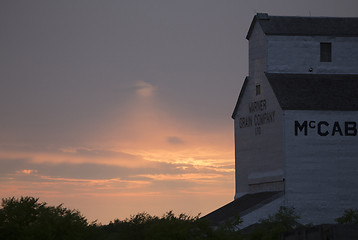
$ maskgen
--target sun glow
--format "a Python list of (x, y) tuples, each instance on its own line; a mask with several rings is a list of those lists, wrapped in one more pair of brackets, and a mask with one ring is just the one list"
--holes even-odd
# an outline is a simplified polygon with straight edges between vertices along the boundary
[[(0, 178), (2, 182), (0, 189), (2, 196), (11, 196), (30, 195), (43, 198), (51, 203), (60, 200), (64, 202), (67, 200), (73, 204), (77, 202), (87, 216), (97, 218), (104, 222), (120, 216), (118, 210), (124, 217), (142, 210), (139, 206), (143, 206), (145, 211), (157, 211), (158, 215), (170, 209), (181, 211), (186, 210), (192, 211), (196, 214), (204, 209), (209, 209), (207, 203), (193, 204), (193, 195), (198, 200), (210, 197), (210, 203), (215, 204), (214, 199), (218, 199), (218, 205), (210, 206), (211, 210), (227, 200), (224, 196), (233, 197), (234, 157), (232, 145), (231, 128), (203, 130), (197, 128), (198, 124), (193, 124), (187, 119), (175, 118), (160, 100), (160, 88), (144, 81), (138, 81), (134, 87), (133, 95), (125, 112), (113, 113), (111, 119), (99, 124), (100, 128), (94, 129), (92, 133), (85, 133), (86, 139), (76, 143), (39, 145), (15, 145), (3, 148), (0, 152), (0, 160), (4, 162), (3, 166), (7, 166)], [(123, 204), (115, 211), (107, 209), (105, 204), (101, 208), (104, 216), (98, 216), (98, 211), (93, 211), (93, 205), (96, 201), (117, 206), (116, 201)]]

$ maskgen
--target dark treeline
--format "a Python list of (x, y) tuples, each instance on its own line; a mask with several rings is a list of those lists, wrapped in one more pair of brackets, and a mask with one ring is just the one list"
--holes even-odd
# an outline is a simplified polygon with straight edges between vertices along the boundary
[[(303, 226), (298, 222), (299, 216), (295, 213), (293, 208), (282, 207), (276, 214), (265, 219), (260, 220), (256, 227), (249, 231), (239, 229), (242, 220), (238, 217), (229, 221), (218, 227), (212, 228), (209, 222), (203, 219), (198, 216), (192, 217), (185, 214), (175, 215), (171, 210), (161, 217), (153, 216), (145, 212), (136, 214), (124, 220), (115, 219), (107, 225), (102, 225), (95, 222), (90, 223), (79, 211), (67, 209), (61, 205), (57, 206), (49, 206), (45, 203), (39, 202), (39, 198), (27, 197), (15, 198), (10, 198), (2, 199), (0, 211), (0, 239), (19, 240), (30, 240), (34, 239), (39, 240), (55, 240), (65, 239), (71, 240), (84, 239), (88, 240), (97, 239), (119, 240), (124, 239), (137, 240), (186, 239), (190, 240), (211, 239), (278, 239), (281, 232), (293, 230)], [(358, 224), (358, 210), (347, 210), (343, 216), (337, 219), (337, 223), (353, 223)]]

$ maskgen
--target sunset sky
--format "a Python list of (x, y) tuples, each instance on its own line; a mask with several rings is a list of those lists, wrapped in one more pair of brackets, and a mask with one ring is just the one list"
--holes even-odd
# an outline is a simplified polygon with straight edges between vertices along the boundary
[(358, 0), (352, 0), (183, 0), (109, 0), (105, 1), (91, 0), (32, 1), (2, 0), (0, 7), (0, 198), (27, 196), (33, 196), (52, 205), (64, 203), (65, 207), (78, 210), (91, 221), (96, 219), (104, 225), (116, 218), (122, 219), (143, 211), (160, 216), (170, 210), (191, 215), (206, 214), (233, 200), (234, 196), (234, 148), (232, 112), (244, 79), (248, 72), (248, 43), (245, 37), (253, 16), (258, 12), (280, 15), (358, 17)]

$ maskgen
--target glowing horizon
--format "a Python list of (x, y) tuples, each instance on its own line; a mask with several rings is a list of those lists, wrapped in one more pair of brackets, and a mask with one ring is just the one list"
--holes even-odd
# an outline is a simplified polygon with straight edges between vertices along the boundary
[[(18, 169), (3, 175), (0, 179), (2, 183), (0, 187), (1, 197), (39, 196), (41, 201), (46, 201), (50, 204), (58, 204), (63, 203), (77, 209), (91, 221), (96, 219), (104, 225), (116, 218), (125, 218), (140, 211), (146, 211), (153, 214), (160, 215), (170, 210), (177, 212), (188, 212), (195, 215), (201, 212), (208, 213), (206, 208), (190, 207), (191, 197), (199, 194), (201, 198), (207, 196), (217, 198), (218, 203), (209, 205), (214, 208), (226, 202), (228, 193), (233, 198), (233, 180), (234, 170), (231, 161), (232, 153), (224, 151), (218, 160), (218, 152), (211, 154), (206, 151), (200, 152), (196, 148), (193, 153), (189, 150), (176, 153), (171, 150), (163, 150), (156, 152), (139, 153), (135, 155), (126, 151), (127, 156), (132, 156), (133, 161), (118, 161), (115, 154), (110, 158), (104, 158), (104, 156), (86, 158), (75, 152), (46, 154), (36, 153), (2, 152), (1, 159), (7, 159), (16, 165)], [(88, 200), (107, 198), (120, 199), (125, 198), (132, 202), (140, 203), (139, 199), (154, 198), (164, 200), (168, 198), (177, 203), (167, 209), (146, 207), (140, 207), (136, 210), (124, 207), (120, 212), (113, 212), (102, 215), (98, 213), (95, 214), (81, 204), (72, 204), (77, 199), (82, 199), (85, 195)], [(174, 198), (179, 198), (177, 202)], [(180, 202), (181, 207), (177, 207)], [(198, 212), (193, 212), (196, 208)]]

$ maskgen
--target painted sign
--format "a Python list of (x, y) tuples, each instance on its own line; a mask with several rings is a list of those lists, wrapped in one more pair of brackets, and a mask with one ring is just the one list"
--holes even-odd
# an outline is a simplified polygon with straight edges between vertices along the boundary
[(268, 111), (267, 108), (267, 103), (266, 99), (262, 99), (264, 100), (254, 101), (249, 103), (248, 108), (250, 115), (244, 116), (239, 118), (239, 128), (246, 128), (254, 126), (255, 128), (255, 135), (260, 135), (261, 133), (261, 129), (262, 125), (268, 124), (274, 122), (275, 120), (275, 111)]
[[(307, 136), (310, 134), (316, 134), (320, 136), (357, 136), (357, 122), (353, 121), (346, 121), (342, 122), (336, 121), (332, 122), (326, 121), (301, 121), (301, 122), (296, 120), (294, 123), (294, 128), (295, 136), (300, 136), (302, 135)], [(307, 131), (311, 129), (315, 131)]]

